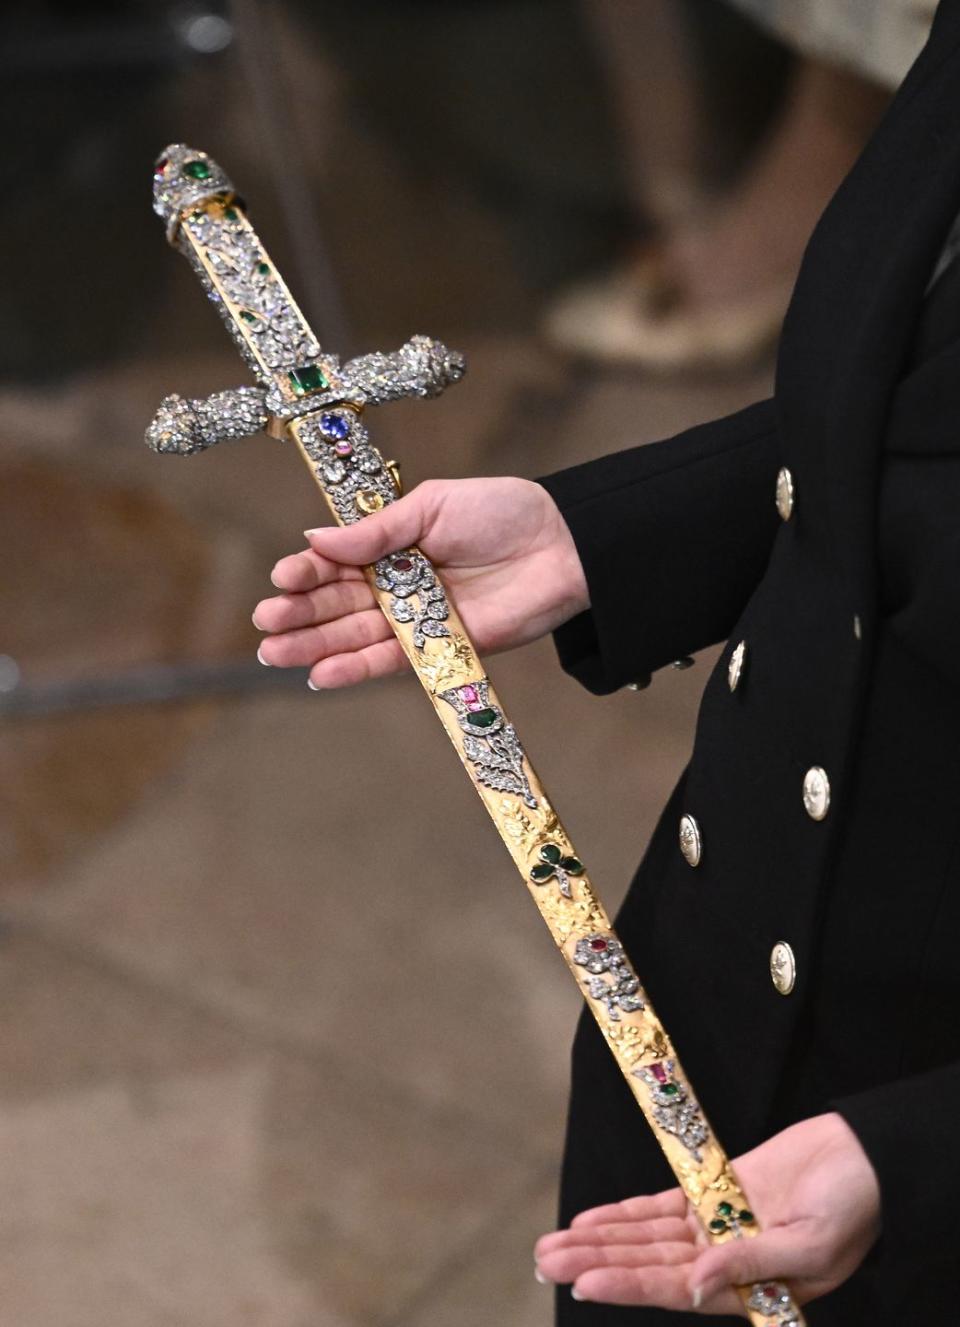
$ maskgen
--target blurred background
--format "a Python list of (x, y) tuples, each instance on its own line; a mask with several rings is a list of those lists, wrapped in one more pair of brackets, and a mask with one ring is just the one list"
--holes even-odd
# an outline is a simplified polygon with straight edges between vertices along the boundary
[[(770, 391), (777, 331), (807, 236), (923, 40), (932, 6), (909, 0), (374, 0), (179, 4), (8, 2), (1, 20), (3, 297), (0, 303), (0, 759), (3, 775), (0, 922), (0, 1322), (35, 1327), (306, 1327), (547, 1326), (551, 1295), (533, 1282), (530, 1245), (553, 1221), (570, 1041), (579, 999), (415, 682), (400, 677), (351, 694), (310, 694), (302, 676), (261, 668), (251, 614), (277, 557), (303, 546), (301, 530), (325, 517), (294, 450), (261, 436), (187, 461), (148, 453), (142, 432), (166, 392), (200, 395), (244, 381), (244, 368), (186, 264), (168, 248), (150, 206), (151, 162), (168, 141), (185, 140), (220, 159), (248, 199), (253, 220), (327, 347), (349, 354), (396, 347), (414, 331), (436, 335), (467, 353), (469, 376), (440, 402), (390, 405), (371, 422), (380, 448), (401, 460), (407, 487), (425, 478), (510, 473), (532, 477), (726, 413)], [(548, 641), (493, 662), (495, 680), (606, 901), (617, 904), (686, 752), (709, 659), (656, 676), (649, 690), (593, 699), (560, 673)]]

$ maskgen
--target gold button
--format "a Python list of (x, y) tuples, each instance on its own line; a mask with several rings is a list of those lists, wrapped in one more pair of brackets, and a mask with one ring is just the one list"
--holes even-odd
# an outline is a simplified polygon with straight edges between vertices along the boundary
[(700, 863), (702, 855), (702, 839), (698, 823), (693, 816), (686, 814), (681, 817), (679, 832), (679, 842), (681, 852), (684, 858), (691, 867), (695, 867)]
[(795, 491), (793, 478), (790, 470), (785, 467), (778, 472), (776, 483), (776, 504), (777, 510), (782, 520), (788, 521), (793, 513), (795, 498)]
[(822, 821), (826, 817), (830, 804), (831, 791), (829, 779), (824, 769), (820, 767), (811, 767), (804, 776), (803, 789), (803, 801), (805, 809), (810, 817), (817, 821)]
[(745, 640), (741, 640), (737, 645), (731, 655), (728, 666), (728, 684), (731, 692), (735, 691), (741, 679), (747, 655), (747, 645)]
[(796, 978), (796, 963), (794, 954), (790, 945), (784, 941), (778, 941), (772, 948), (770, 956), (770, 973), (773, 984), (778, 993), (784, 996), (789, 995), (794, 989)]

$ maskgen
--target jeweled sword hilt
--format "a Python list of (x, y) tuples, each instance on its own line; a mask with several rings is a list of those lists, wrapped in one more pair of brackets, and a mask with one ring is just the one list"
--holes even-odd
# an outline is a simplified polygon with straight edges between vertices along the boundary
[(173, 394), (164, 399), (145, 435), (153, 450), (189, 455), (219, 442), (267, 431), (282, 437), (289, 421), (325, 406), (348, 406), (356, 410), (409, 396), (431, 398), (461, 379), (465, 370), (464, 357), (431, 338), (417, 335), (392, 354), (376, 352), (352, 359), (341, 366), (337, 355), (324, 352), (246, 218), (244, 208), (224, 170), (205, 154), (181, 144), (169, 146), (157, 161), (154, 178), (154, 209), (165, 222), (168, 240), (186, 256), (201, 278), (260, 386), (229, 389), (196, 401)]
[[(401, 549), (364, 570), (371, 587), (479, 793), (709, 1241), (716, 1242), (752, 1236), (760, 1228), (742, 1189), (692, 1090), (669, 1037), (655, 1013), (574, 848), (533, 769), (436, 571), (418, 548)], [(177, 144), (164, 151), (155, 166), (154, 205), (172, 242), (195, 268), (259, 384), (192, 400), (167, 396), (146, 433), (154, 450), (184, 455), (261, 430), (296, 444), (339, 524), (353, 523), (397, 500), (399, 477), (370, 441), (362, 417), (364, 407), (408, 395), (434, 396), (463, 375), (463, 358), (427, 337), (415, 337), (394, 355), (366, 355), (343, 364), (319, 344), (247, 219), (245, 208), (225, 172), (205, 153)], [(803, 1317), (787, 1287), (777, 1281), (738, 1288), (753, 1327), (803, 1327)], [(492, 916), (491, 927), (508, 924)]]

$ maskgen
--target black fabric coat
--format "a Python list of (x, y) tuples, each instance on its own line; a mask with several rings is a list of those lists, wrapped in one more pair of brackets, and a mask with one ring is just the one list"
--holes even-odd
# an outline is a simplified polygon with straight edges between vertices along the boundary
[[(864, 1266), (844, 1287), (807, 1308), (812, 1327), (955, 1322), (960, 1279), (960, 803), (960, 282), (955, 264), (924, 298), (938, 254), (960, 206), (960, 0), (943, 0), (928, 43), (870, 144), (824, 215), (808, 248), (784, 329), (774, 399), (666, 441), (591, 462), (543, 480), (568, 521), (586, 569), (592, 608), (556, 634), (562, 662), (588, 689), (607, 693), (711, 643), (729, 641), (704, 694), (691, 762), (667, 807), (618, 918), (619, 931), (723, 1144), (735, 1156), (797, 1120), (834, 1108), (844, 1114), (876, 1167), (882, 1191), (884, 1233)], [(672, 1178), (589, 1014), (576, 1035), (561, 1218), (564, 1223), (585, 1207), (671, 1186)], [(607, 1327), (703, 1320), (699, 1317), (577, 1303), (561, 1288), (557, 1307), (562, 1327)], [(828, 771), (833, 797), (824, 821), (810, 819), (801, 800), (804, 774), (813, 765)], [(797, 984), (788, 997), (776, 992), (768, 972), (771, 947), (787, 940), (796, 954)], [(703, 861), (692, 869), (678, 850), (678, 820), (694, 814), (703, 835)], [(773, 501), (779, 467), (790, 467), (797, 492), (793, 517), (782, 522)], [(727, 685), (728, 653), (741, 638), (749, 645), (746, 668), (736, 692)]]

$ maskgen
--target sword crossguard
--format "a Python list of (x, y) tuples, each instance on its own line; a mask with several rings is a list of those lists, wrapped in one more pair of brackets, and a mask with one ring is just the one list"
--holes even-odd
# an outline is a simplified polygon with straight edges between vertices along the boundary
[[(460, 380), (465, 372), (464, 356), (433, 339), (419, 334), (392, 353), (374, 352), (349, 360), (337, 373), (337, 390), (320, 394), (309, 402), (311, 409), (346, 404), (359, 408), (383, 404), (406, 397), (433, 398)], [(192, 455), (222, 441), (251, 436), (262, 431), (270, 431), (275, 418), (282, 431), (287, 420), (281, 415), (274, 415), (268, 407), (268, 389), (250, 386), (221, 391), (201, 399), (188, 399), (174, 393), (164, 398), (144, 436), (150, 449), (163, 454)]]

